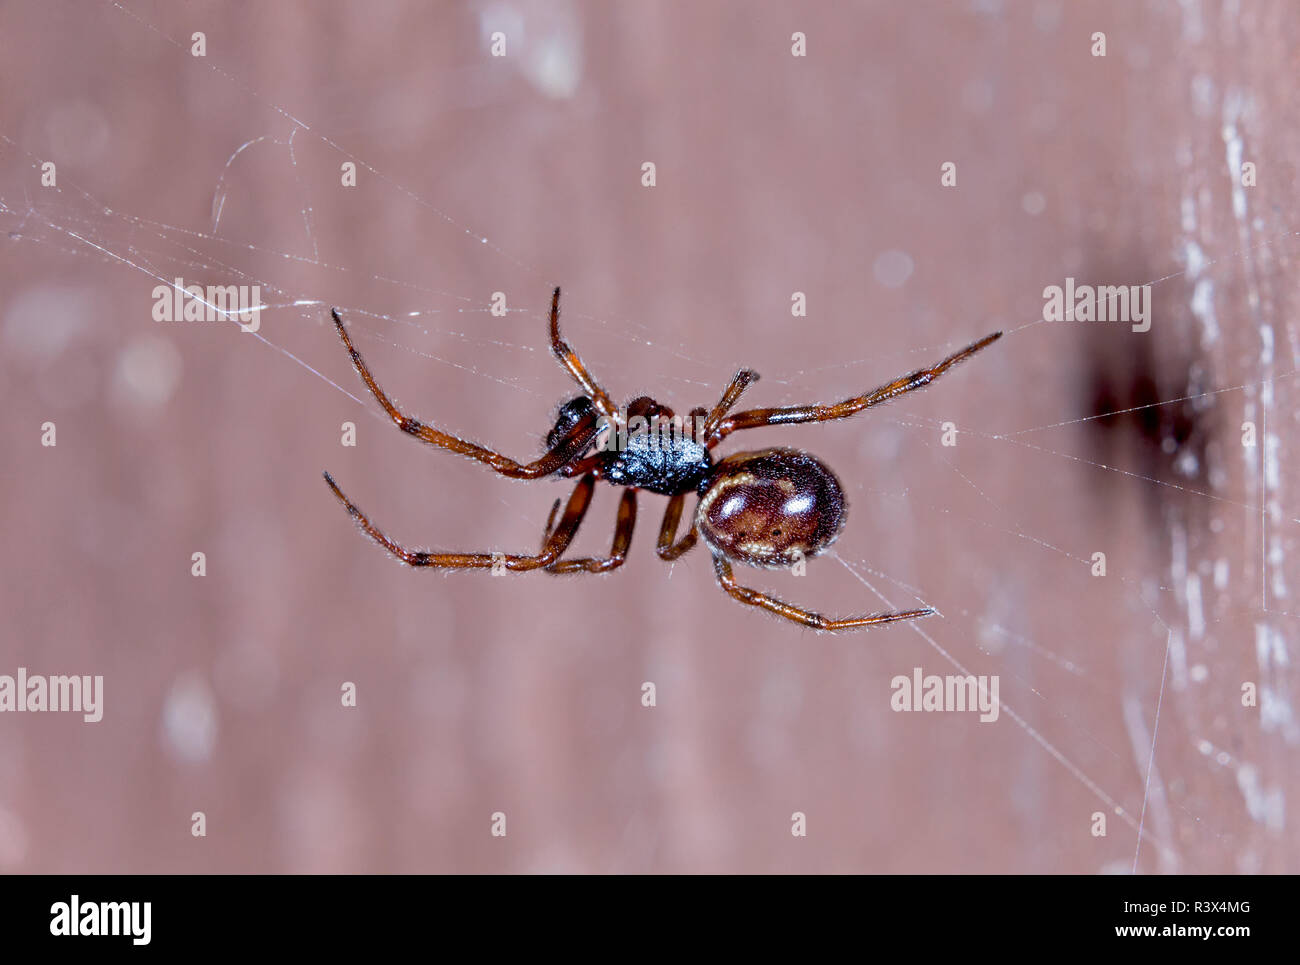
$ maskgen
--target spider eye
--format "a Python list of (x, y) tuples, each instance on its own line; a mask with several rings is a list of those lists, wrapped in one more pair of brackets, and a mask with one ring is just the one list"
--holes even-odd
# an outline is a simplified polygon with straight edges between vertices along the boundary
[(778, 448), (730, 456), (718, 463), (714, 476), (702, 495), (695, 522), (709, 547), (736, 561), (758, 566), (785, 566), (825, 549), (836, 538), (844, 522), (845, 504), (841, 486), (832, 472), (815, 458), (798, 450)]

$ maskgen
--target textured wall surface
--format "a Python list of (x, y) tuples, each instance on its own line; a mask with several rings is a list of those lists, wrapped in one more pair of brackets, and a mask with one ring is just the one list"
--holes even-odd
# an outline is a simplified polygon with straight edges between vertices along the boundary
[[(104, 715), (0, 713), (0, 871), (1296, 872), (1300, 465), (1297, 449), (1297, 7), (1286, 2), (970, 2), (962, 4), (598, 2), (184, 4), (12, 3), (0, 10), (0, 526), (0, 673), (102, 675)], [(565, 333), (619, 401), (649, 392), (680, 411), (712, 403), (739, 366), (760, 370), (749, 405), (839, 400), (925, 364), (996, 328), (1005, 338), (924, 391), (839, 424), (754, 430), (727, 447), (806, 446), (837, 470), (850, 500), (847, 531), (805, 574), (737, 569), (745, 582), (836, 616), (929, 604), (941, 615), (860, 634), (818, 635), (729, 601), (700, 548), (669, 567), (652, 552), (664, 499), (643, 493), (630, 561), (608, 576), (445, 574), (405, 569), (362, 539), (320, 479), (326, 468), (389, 535), (423, 549), (533, 552), (564, 481), (514, 482), (419, 443), (388, 425), (349, 365), (327, 315), (338, 304), (387, 391), (424, 421), (530, 459), (572, 385), (545, 349), (545, 313), (552, 284), (563, 284)], [(264, 307), (256, 334), (227, 322), (155, 322), (153, 288), (178, 277), (202, 285), (257, 285)], [(997, 675), (1000, 716), (892, 711), (892, 679), (922, 673)], [(1044, 288), (1152, 284), (1149, 332), (1123, 322), (1043, 321)], [(617, 500), (601, 490), (574, 546), (585, 555), (608, 549)]]

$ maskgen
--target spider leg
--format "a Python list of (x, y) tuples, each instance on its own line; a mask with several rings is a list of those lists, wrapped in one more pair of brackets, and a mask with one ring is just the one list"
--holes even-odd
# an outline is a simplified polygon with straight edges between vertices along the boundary
[(389, 399), (378, 384), (360, 354), (355, 348), (336, 308), (331, 313), (340, 336), (358, 372), (372, 394), (400, 429), (428, 444), (470, 457), (486, 464), (499, 473), (512, 478), (533, 479), (551, 475), (586, 449), (598, 432), (598, 421), (594, 414), (578, 422), (569, 433), (541, 458), (528, 464), (521, 464), (501, 454), (439, 431), (403, 414)]
[(570, 497), (564, 513), (555, 529), (550, 531), (541, 552), (535, 556), (485, 553), (440, 553), (408, 550), (386, 536), (345, 496), (329, 474), (325, 472), (324, 477), (331, 490), (357, 522), (364, 533), (398, 559), (411, 566), (449, 568), (491, 568), (495, 565), (503, 565), (507, 570), (524, 571), (545, 567), (555, 562), (569, 545), (588, 508), (595, 484), (595, 476), (583, 476)]
[(596, 452), (591, 455), (565, 465), (558, 471), (558, 475), (567, 478), (584, 475), (593, 471), (599, 478), (602, 472), (602, 464), (603, 460), (602, 453)]
[(660, 558), (666, 561), (675, 560), (693, 547), (697, 541), (697, 532), (693, 523), (680, 540), (674, 542), (686, 496), (684, 492), (671, 497), (667, 505), (662, 522), (656, 550)]
[(623, 426), (622, 415), (617, 409), (606, 392), (592, 377), (577, 352), (561, 339), (559, 327), (559, 309), (560, 287), (554, 288), (549, 320), (550, 340), (553, 354), (560, 363), (570, 374), (586, 395), (590, 397), (596, 409), (616, 429)]
[[(624, 491), (619, 506), (612, 547), (608, 557), (598, 557), (578, 558), (558, 561), (545, 568), (552, 573), (566, 573), (583, 571), (593, 573), (604, 572), (618, 568), (624, 563), (629, 549), (635, 524), (637, 504), (635, 489), (628, 488)], [(549, 538), (550, 520), (548, 520), (547, 530)], [(554, 507), (550, 519), (554, 518)]]
[(754, 589), (741, 586), (735, 582), (730, 564), (724, 557), (714, 554), (715, 573), (720, 586), (730, 595), (741, 603), (757, 606), (790, 620), (815, 629), (833, 631), (862, 628), (931, 615), (935, 612), (932, 608), (876, 614), (867, 616), (838, 619), (829, 618), (774, 598)]
[(746, 369), (737, 372), (718, 403), (708, 415), (704, 425), (703, 438), (708, 439), (714, 432), (725, 415), (736, 403), (746, 388), (754, 382), (758, 381), (760, 377), (756, 371)]
[(920, 369), (862, 395), (834, 404), (815, 404), (743, 411), (725, 419), (719, 423), (709, 441), (711, 447), (734, 431), (772, 425), (782, 425), (826, 421), (849, 417), (864, 409), (871, 407), (927, 385), (954, 365), (970, 357), (1000, 338), (1002, 332), (995, 332), (927, 368)]

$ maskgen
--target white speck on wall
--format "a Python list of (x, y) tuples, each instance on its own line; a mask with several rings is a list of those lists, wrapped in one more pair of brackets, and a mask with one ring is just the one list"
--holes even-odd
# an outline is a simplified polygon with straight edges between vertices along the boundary
[(153, 407), (165, 405), (172, 397), (181, 379), (182, 363), (180, 354), (171, 340), (158, 334), (137, 335), (120, 352), (117, 361), (114, 390), (118, 397), (127, 401)]
[(1200, 473), (1200, 461), (1195, 452), (1190, 448), (1185, 448), (1175, 457), (1174, 470), (1188, 479), (1195, 479)]
[(1189, 43), (1200, 43), (1204, 38), (1204, 20), (1200, 0), (1180, 0), (1179, 6), (1181, 7), (1183, 32), (1182, 39)]
[(57, 358), (88, 326), (88, 319), (95, 317), (97, 309), (91, 292), (57, 285), (47, 285), (29, 288), (17, 293), (10, 302), (4, 318), (4, 341), (7, 348), (22, 361), (46, 364)]
[(1170, 685), (1173, 690), (1181, 691), (1187, 688), (1188, 674), (1186, 646), (1181, 632), (1171, 631), (1169, 635), (1169, 645)]
[(564, 99), (573, 97), (581, 83), (583, 68), (581, 19), (572, 0), (513, 0), (513, 2), (491, 2), (482, 4), (479, 9), (480, 35), (485, 46), (494, 32), (502, 32), (506, 38), (506, 60), (539, 91), (551, 98)]
[(1201, 584), (1199, 576), (1191, 573), (1186, 580), (1186, 590), (1188, 617), (1188, 629), (1191, 640), (1200, 640), (1204, 634), (1205, 625), (1202, 604)]
[(999, 654), (1005, 649), (1006, 641), (1005, 635), (996, 624), (980, 623), (977, 628), (977, 639), (981, 648), (991, 654), (995, 655)]
[(163, 745), (176, 760), (185, 763), (202, 763), (209, 759), (216, 742), (217, 732), (217, 714), (214, 696), (205, 679), (196, 673), (182, 674), (174, 681), (165, 698), (161, 722)]
[(1293, 708), (1287, 696), (1289, 689), (1287, 682), (1290, 675), (1289, 655), (1283, 635), (1266, 623), (1256, 623), (1256, 658), (1259, 669), (1259, 709), (1260, 725), (1263, 731), (1278, 734), (1289, 744), (1300, 743), (1300, 727), (1297, 723)]
[[(1279, 460), (1280, 438), (1274, 433), (1269, 432), (1263, 440), (1264, 452), (1264, 470), (1265, 488), (1271, 491), (1280, 488)], [(1271, 512), (1276, 508), (1275, 521), (1281, 522), (1280, 508), (1274, 506), (1271, 500), (1269, 508)]]
[(1220, 331), (1214, 305), (1215, 286), (1208, 276), (1197, 281), (1193, 290), (1190, 307), (1202, 330), (1202, 345), (1208, 348), (1217, 342), (1220, 336)]
[(1220, 332), (1215, 309), (1215, 287), (1212, 277), (1203, 274), (1208, 264), (1201, 246), (1195, 238), (1198, 224), (1196, 201), (1186, 193), (1180, 200), (1180, 225), (1184, 235), (1183, 252), (1186, 276), (1194, 285), (1190, 305), (1193, 315), (1201, 325), (1201, 345), (1208, 349), (1219, 340)]
[(571, 98), (577, 90), (581, 75), (581, 58), (575, 36), (567, 35), (554, 35), (539, 47), (536, 56), (526, 61), (526, 74), (542, 92), (553, 98)]
[(1207, 117), (1213, 115), (1216, 90), (1214, 82), (1208, 75), (1198, 74), (1192, 78), (1191, 86), (1193, 98), (1193, 107), (1198, 116)]
[(900, 250), (892, 249), (881, 253), (875, 260), (873, 267), (873, 273), (877, 281), (889, 288), (899, 288), (913, 275), (914, 263), (910, 255)]
[(1185, 584), (1189, 570), (1188, 559), (1188, 540), (1186, 527), (1175, 522), (1169, 527), (1170, 541), (1170, 570), (1172, 577), (1176, 583)]
[[(1184, 195), (1180, 201), (1180, 225), (1183, 232), (1189, 235), (1196, 231), (1197, 223), (1195, 201), (1190, 195)], [(1204, 260), (1200, 253), (1200, 247), (1190, 240), (1186, 247), (1196, 247), (1196, 255), (1194, 259), (1191, 252), (1187, 250), (1185, 259), (1189, 274), (1199, 274), (1203, 264)]]
[(1272, 830), (1281, 831), (1284, 826), (1284, 799), (1281, 787), (1266, 789), (1261, 786), (1257, 770), (1253, 764), (1244, 763), (1237, 769), (1237, 784), (1252, 819)]
[(1038, 191), (1030, 191), (1022, 197), (1022, 206), (1025, 212), (1033, 216), (1041, 214), (1046, 209), (1046, 200), (1043, 194)]
[(478, 15), (481, 42), (486, 46), (490, 44), (493, 34), (500, 33), (505, 36), (507, 47), (507, 58), (511, 54), (511, 49), (522, 45), (527, 39), (525, 19), (521, 4), (499, 0), (492, 0), (479, 6)]
[(1238, 127), (1238, 122), (1245, 108), (1244, 96), (1238, 89), (1230, 89), (1225, 96), (1224, 103), (1225, 118), (1221, 133), (1224, 142), (1228, 169), (1232, 186), (1232, 203), (1234, 215), (1239, 221), (1245, 221), (1247, 208), (1245, 187), (1241, 182), (1241, 167), (1243, 159), (1243, 144)]
[(1282, 540), (1275, 530), (1270, 544), (1269, 555), (1271, 584), (1270, 589), (1275, 599), (1284, 600), (1290, 595), (1284, 576), (1285, 553)]

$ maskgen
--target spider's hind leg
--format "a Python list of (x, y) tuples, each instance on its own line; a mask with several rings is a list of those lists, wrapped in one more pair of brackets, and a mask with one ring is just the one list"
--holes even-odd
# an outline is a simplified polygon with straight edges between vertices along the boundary
[(735, 599), (742, 603), (762, 608), (797, 623), (819, 630), (833, 631), (863, 628), (931, 615), (935, 612), (932, 608), (878, 614), (840, 619), (829, 618), (774, 598), (757, 590), (741, 586), (735, 581), (730, 564), (724, 557), (715, 554), (714, 559), (715, 572), (720, 586)]
[[(546, 568), (549, 573), (589, 572), (594, 573), (610, 571), (623, 565), (630, 547), (636, 519), (637, 505), (635, 489), (629, 488), (624, 491), (620, 501), (611, 551), (609, 557), (597, 557), (577, 558), (557, 561)], [(543, 541), (544, 547), (551, 536), (551, 526), (559, 505), (558, 500), (550, 513)]]
[(669, 499), (662, 521), (656, 551), (660, 558), (671, 563), (692, 548), (697, 542), (697, 531), (693, 521), (679, 541), (675, 539), (687, 494), (679, 493)]

